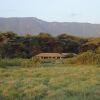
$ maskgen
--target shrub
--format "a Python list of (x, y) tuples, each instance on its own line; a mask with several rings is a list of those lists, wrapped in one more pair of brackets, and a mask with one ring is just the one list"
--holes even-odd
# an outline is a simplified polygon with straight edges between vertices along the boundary
[(86, 52), (85, 52), (81, 54), (79, 54), (76, 58), (72, 59), (74, 60), (74, 63), (79, 64), (100, 64), (100, 54), (95, 53), (90, 51)]

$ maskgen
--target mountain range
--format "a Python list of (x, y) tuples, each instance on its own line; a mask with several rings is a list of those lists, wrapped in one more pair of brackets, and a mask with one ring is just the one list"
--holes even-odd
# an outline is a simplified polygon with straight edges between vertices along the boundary
[(0, 32), (12, 31), (21, 35), (28, 34), (36, 34), (42, 32), (48, 33), (55, 36), (56, 35), (58, 35), (64, 33), (71, 35), (77, 36), (88, 37), (95, 37), (100, 36), (100, 24), (83, 23), (73, 22), (49, 22), (33, 17), (12, 17), (10, 18), (0, 18)]

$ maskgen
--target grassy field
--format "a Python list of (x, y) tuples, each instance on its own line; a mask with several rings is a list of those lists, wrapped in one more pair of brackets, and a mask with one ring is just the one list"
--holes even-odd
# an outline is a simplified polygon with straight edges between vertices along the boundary
[(57, 64), (56, 67), (54, 66), (45, 67), (35, 68), (32, 67), (28, 68), (13, 67), (7, 68), (0, 68), (0, 100), (100, 100), (100, 67), (92, 66), (69, 66), (65, 65), (57, 67)]

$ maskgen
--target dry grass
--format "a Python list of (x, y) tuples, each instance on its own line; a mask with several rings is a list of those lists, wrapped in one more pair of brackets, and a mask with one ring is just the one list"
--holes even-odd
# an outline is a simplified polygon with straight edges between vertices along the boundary
[(57, 65), (54, 65), (54, 66), (35, 68), (36, 67), (24, 68), (15, 67), (13, 68), (0, 68), (0, 100), (100, 100), (100, 67), (92, 66), (66, 66), (64, 65), (57, 67)]

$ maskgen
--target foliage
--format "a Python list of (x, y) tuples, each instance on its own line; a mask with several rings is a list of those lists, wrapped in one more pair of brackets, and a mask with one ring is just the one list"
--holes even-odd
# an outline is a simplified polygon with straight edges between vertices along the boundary
[(85, 52), (80, 54), (76, 57), (73, 59), (72, 59), (75, 64), (100, 64), (100, 54), (95, 53), (91, 51), (87, 51), (89, 52)]
[(34, 56), (39, 53), (44, 52), (49, 52), (66, 53), (78, 53), (76, 54), (80, 53), (85, 52), (89, 50), (95, 51), (96, 53), (96, 50), (99, 54), (98, 49), (100, 47), (100, 43), (99, 38), (82, 38), (74, 36), (72, 36), (65, 34), (61, 34), (55, 37), (54, 37), (47, 33), (44, 33), (42, 32), (37, 35), (33, 36), (35, 35), (26, 34), (25, 36), (20, 36), (12, 32), (3, 32), (5, 33), (0, 33), (0, 54), (1, 58), (30, 58)]

